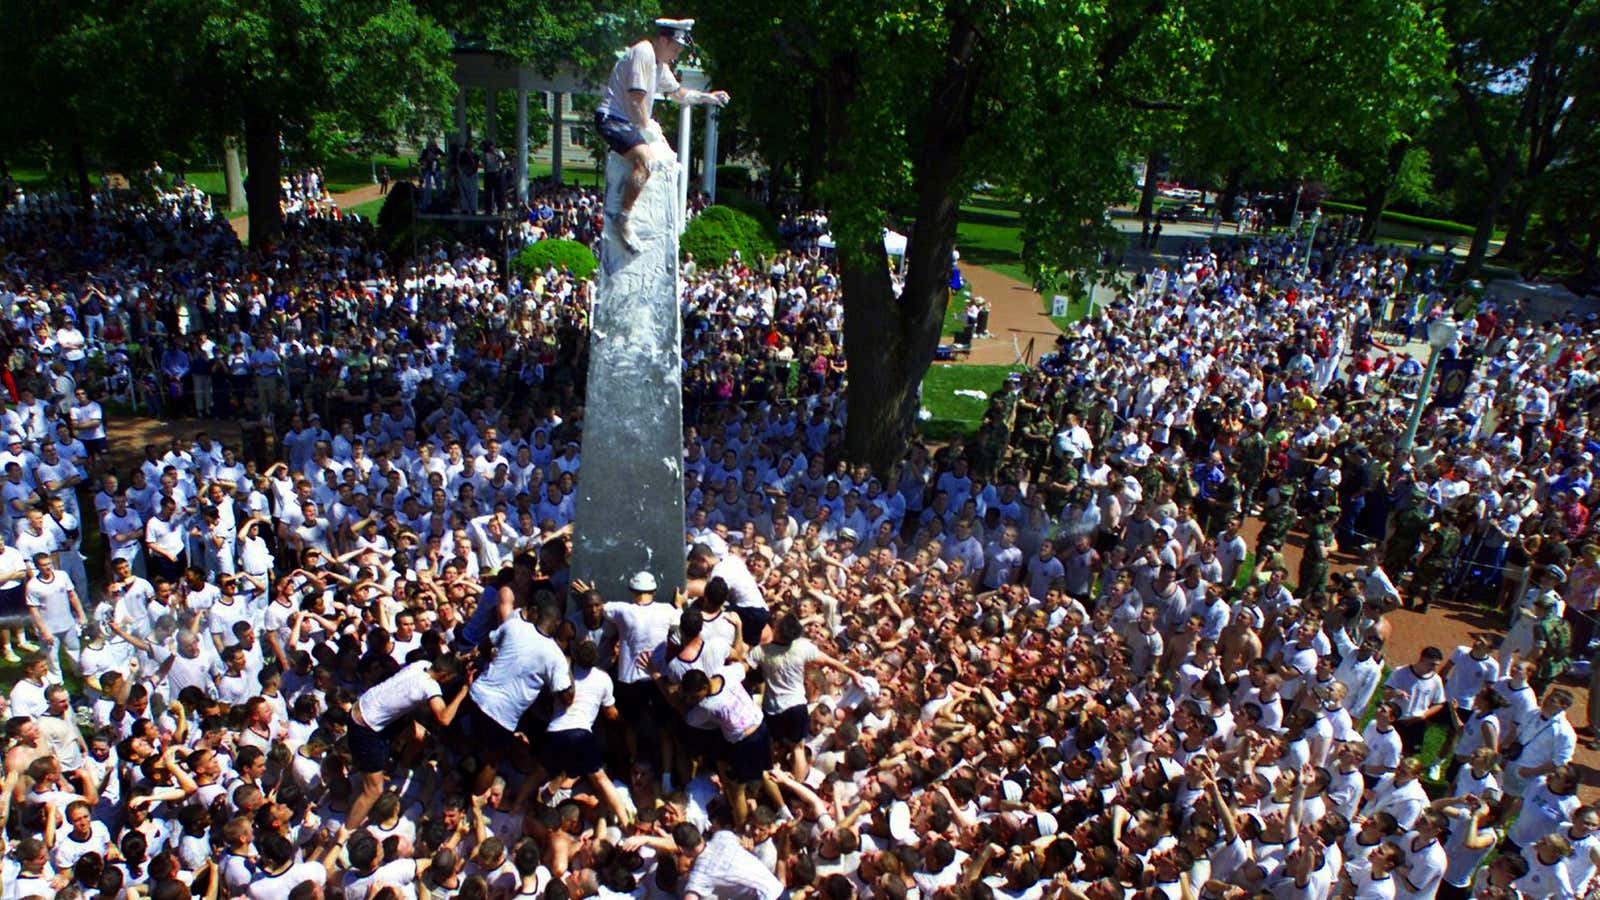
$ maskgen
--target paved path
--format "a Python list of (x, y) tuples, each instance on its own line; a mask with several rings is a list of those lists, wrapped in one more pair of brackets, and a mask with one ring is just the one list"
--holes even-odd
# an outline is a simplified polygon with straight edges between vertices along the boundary
[[(342, 210), (347, 210), (381, 196), (379, 186), (375, 184), (363, 186), (353, 191), (332, 195), (333, 202)], [(230, 224), (242, 241), (248, 241), (248, 215), (242, 212), (230, 217)]]
[(1054, 341), (1061, 332), (1047, 315), (1040, 296), (1028, 285), (1015, 279), (981, 267), (963, 264), (962, 275), (969, 283), (974, 295), (984, 298), (992, 305), (988, 325), (990, 337), (974, 339), (971, 353), (962, 361), (966, 364), (1007, 365), (1023, 360), (1031, 341), (1033, 345), (1032, 361), (1054, 348)]

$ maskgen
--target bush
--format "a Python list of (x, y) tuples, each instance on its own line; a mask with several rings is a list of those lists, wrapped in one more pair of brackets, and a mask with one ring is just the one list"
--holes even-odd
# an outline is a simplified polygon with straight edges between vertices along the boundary
[[(1395, 211), (1385, 210), (1381, 216), (1382, 221), (1417, 228), (1423, 230), (1470, 237), (1475, 233), (1475, 225), (1446, 220), (1428, 218)], [(1326, 210), (1341, 212), (1360, 216), (1365, 212), (1364, 207), (1356, 204), (1324, 200), (1319, 204)]]
[(698, 265), (714, 267), (723, 265), (737, 252), (745, 263), (754, 264), (758, 257), (774, 255), (777, 248), (776, 228), (750, 213), (729, 205), (711, 206), (690, 222), (680, 241), (681, 252), (693, 255)]
[(436, 240), (454, 240), (451, 230), (438, 223), (417, 220), (415, 205), (418, 198), (415, 186), (408, 181), (399, 181), (388, 193), (374, 220), (379, 242), (395, 260), (410, 260), (414, 250), (425, 251), (426, 246)]
[(753, 181), (750, 170), (743, 165), (729, 164), (725, 164), (716, 166), (716, 174), (717, 186), (719, 190), (740, 191), (748, 191)]
[(581, 279), (591, 278), (598, 267), (598, 262), (590, 249), (580, 242), (560, 239), (545, 239), (528, 246), (519, 253), (513, 263), (514, 269), (524, 281), (529, 281), (551, 268), (566, 269), (575, 277)]

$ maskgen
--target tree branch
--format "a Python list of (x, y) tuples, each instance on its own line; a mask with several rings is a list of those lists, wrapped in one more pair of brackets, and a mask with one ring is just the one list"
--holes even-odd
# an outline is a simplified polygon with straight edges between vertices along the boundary
[(1153, 21), (1163, 13), (1167, 7), (1168, 0), (1149, 0), (1142, 11), (1134, 17), (1129, 24), (1111, 34), (1098, 55), (1096, 66), (1096, 77), (1102, 81), (1108, 79), (1125, 56), (1129, 53), (1149, 22)]

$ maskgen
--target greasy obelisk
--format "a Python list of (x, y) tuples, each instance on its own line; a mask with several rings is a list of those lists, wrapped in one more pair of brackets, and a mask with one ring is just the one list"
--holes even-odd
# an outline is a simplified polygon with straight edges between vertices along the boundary
[[(613, 226), (603, 231), (598, 287), (591, 311), (591, 341), (585, 403), (582, 466), (577, 488), (573, 577), (593, 583), (608, 600), (626, 598), (629, 576), (644, 569), (658, 579), (658, 597), (669, 598), (685, 581), (685, 503), (682, 469), (681, 327), (678, 303), (679, 239), (684, 211), (678, 199), (678, 161), (664, 148), (650, 164), (650, 175), (629, 217), (639, 252), (630, 252)], [(619, 211), (631, 164), (614, 152), (607, 155), (605, 214), (609, 222)]]

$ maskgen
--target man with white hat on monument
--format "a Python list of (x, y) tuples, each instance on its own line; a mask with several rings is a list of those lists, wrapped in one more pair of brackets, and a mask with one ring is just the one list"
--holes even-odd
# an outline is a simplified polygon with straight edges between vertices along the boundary
[(724, 106), (730, 97), (725, 91), (703, 92), (682, 87), (670, 68), (686, 47), (691, 46), (694, 20), (661, 18), (654, 21), (655, 35), (630, 46), (613, 67), (604, 94), (595, 114), (596, 130), (611, 150), (626, 158), (633, 168), (623, 189), (621, 213), (616, 217), (616, 234), (630, 252), (639, 252), (639, 242), (629, 220), (632, 209), (650, 176), (649, 165), (654, 157), (649, 146), (665, 142), (659, 127), (651, 118), (651, 109), (657, 92), (680, 104)]

